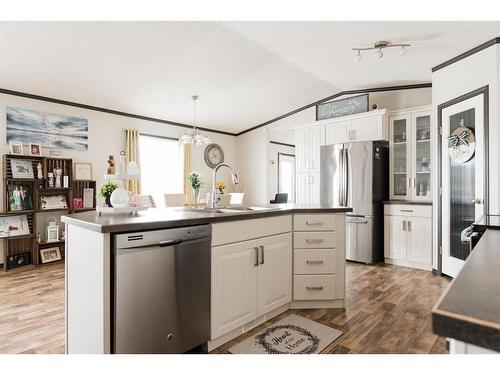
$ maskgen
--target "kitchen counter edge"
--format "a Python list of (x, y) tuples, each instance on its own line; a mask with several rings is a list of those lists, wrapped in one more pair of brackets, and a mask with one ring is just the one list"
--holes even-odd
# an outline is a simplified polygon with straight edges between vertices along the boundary
[(141, 212), (137, 215), (109, 215), (104, 214), (100, 217), (95, 211), (91, 211), (62, 216), (61, 221), (67, 224), (73, 225), (96, 232), (105, 233), (119, 233), (123, 232), (171, 228), (196, 225), (255, 219), (297, 213), (343, 213), (352, 212), (352, 208), (342, 207), (335, 207), (320, 205), (313, 206), (295, 205), (283, 205), (277, 209), (266, 211), (259, 211), (235, 213), (213, 214), (183, 211), (177, 210), (173, 208), (155, 208)]

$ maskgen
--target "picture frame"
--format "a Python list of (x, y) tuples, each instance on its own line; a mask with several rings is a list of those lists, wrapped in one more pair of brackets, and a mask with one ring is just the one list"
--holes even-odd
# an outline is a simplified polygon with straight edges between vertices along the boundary
[(41, 195), (40, 198), (40, 209), (43, 210), (53, 210), (60, 209), (58, 210), (68, 209), (68, 205), (67, 198), (65, 195), (51, 195), (47, 196), (45, 195)]
[(10, 160), (12, 175), (12, 177), (18, 179), (34, 179), (33, 165), (31, 160), (23, 159), (16, 159), (14, 158)]
[(7, 182), (7, 209), (9, 212), (22, 211), (26, 211), (33, 210), (33, 189), (32, 184), (28, 183), (20, 183), (12, 181)]
[(92, 164), (90, 163), (74, 163), (74, 179), (77, 180), (92, 180)]
[(30, 155), (33, 156), (41, 156), (42, 152), (41, 151), (41, 145), (39, 144), (30, 143), (29, 146)]
[(15, 155), (24, 155), (23, 150), (23, 146), (22, 142), (21, 142), (10, 140), (9, 143), (9, 148), (10, 154)]
[(59, 247), (48, 247), (50, 248), (40, 249), (40, 259), (42, 264), (54, 262), (62, 259), (61, 252)]
[(94, 189), (92, 188), (84, 188), (83, 191), (83, 208), (94, 208)]
[(26, 235), (30, 234), (30, 230), (27, 215), (11, 215), (5, 216), (0, 217), (0, 238), (14, 237), (17, 236)]

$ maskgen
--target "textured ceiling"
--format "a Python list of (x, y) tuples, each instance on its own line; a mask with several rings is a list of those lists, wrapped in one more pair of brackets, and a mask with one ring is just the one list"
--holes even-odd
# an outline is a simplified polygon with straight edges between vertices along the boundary
[[(0, 22), (0, 87), (40, 95), (185, 123), (192, 123), (191, 95), (199, 94), (198, 125), (231, 132), (239, 132), (299, 107), (342, 90), (379, 86), (431, 82), (431, 67), (500, 34), (500, 23), (496, 22), (62, 22)], [(377, 40), (406, 41), (413, 44), (406, 56), (400, 57), (397, 50), (387, 50), (383, 60), (375, 60), (369, 53), (358, 63), (353, 62), (351, 47), (371, 43)]]

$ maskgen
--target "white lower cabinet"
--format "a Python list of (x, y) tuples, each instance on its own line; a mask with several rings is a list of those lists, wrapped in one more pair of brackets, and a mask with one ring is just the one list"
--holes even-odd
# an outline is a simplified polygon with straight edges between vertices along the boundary
[(267, 237), (259, 239), (219, 246), (212, 248), (212, 298), (211, 339), (215, 339), (291, 301), (292, 267), (292, 237), (290, 233)]
[(432, 206), (402, 205), (386, 205), (384, 209), (385, 214), (384, 219), (384, 253), (386, 262), (394, 264), (428, 270), (432, 270)]

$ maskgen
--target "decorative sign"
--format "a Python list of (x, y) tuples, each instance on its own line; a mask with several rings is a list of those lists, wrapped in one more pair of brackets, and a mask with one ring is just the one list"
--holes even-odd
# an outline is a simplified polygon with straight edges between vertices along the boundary
[(448, 149), (450, 156), (452, 160), (458, 163), (464, 163), (471, 159), (475, 152), (475, 139), (474, 134), (472, 130), (464, 126), (463, 120), (461, 120), (459, 128), (456, 128), (448, 138)]
[(263, 347), (266, 352), (270, 354), (310, 354), (315, 353), (318, 348), (320, 342), (319, 338), (304, 328), (291, 324), (286, 324), (282, 325), (277, 325), (267, 328), (263, 332), (256, 336), (256, 343)]
[(368, 94), (361, 95), (344, 99), (320, 104), (316, 106), (316, 120), (321, 120), (340, 117), (359, 113), (368, 112)]

